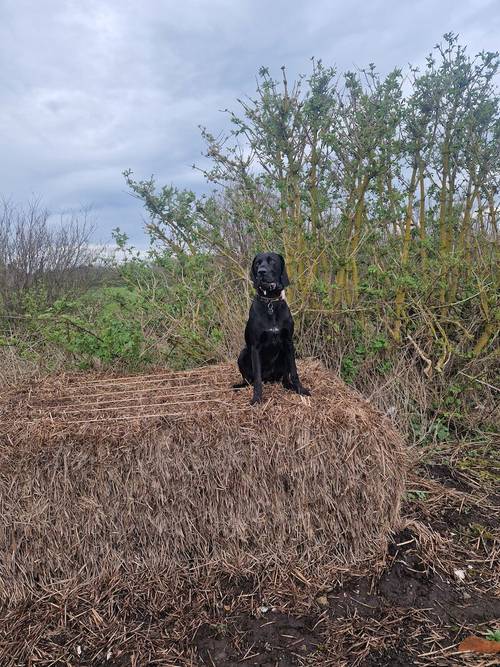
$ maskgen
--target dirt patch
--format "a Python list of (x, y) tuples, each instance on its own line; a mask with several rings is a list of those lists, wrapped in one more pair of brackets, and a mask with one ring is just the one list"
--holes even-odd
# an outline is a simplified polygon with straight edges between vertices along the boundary
[(312, 653), (316, 652), (322, 641), (321, 635), (314, 631), (315, 619), (306, 617), (299, 618), (276, 612), (270, 611), (255, 618), (241, 615), (230, 624), (205, 625), (201, 627), (195, 638), (195, 643), (201, 660), (206, 664), (213, 664), (224, 667), (242, 664), (242, 660), (247, 664), (273, 667), (302, 664), (304, 658)]
[(427, 472), (429, 477), (438, 481), (447, 487), (456, 489), (460, 491), (467, 492), (471, 491), (471, 487), (463, 478), (458, 471), (444, 464), (430, 464), (425, 466)]

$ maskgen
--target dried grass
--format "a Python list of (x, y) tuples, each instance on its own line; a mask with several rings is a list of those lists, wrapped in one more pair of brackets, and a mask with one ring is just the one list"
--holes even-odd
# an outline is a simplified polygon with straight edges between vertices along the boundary
[[(58, 656), (67, 660), (81, 632), (94, 660), (101, 659), (113, 633), (121, 636), (122, 650), (133, 644), (141, 665), (158, 653), (143, 625), (161, 613), (170, 623), (164, 664), (190, 636), (202, 615), (203, 600), (213, 597), (223, 582), (249, 582), (248, 599), (277, 596), (290, 602), (325, 586), (339, 573), (377, 559), (385, 553), (389, 532), (397, 525), (404, 486), (406, 456), (402, 440), (386, 418), (317, 362), (307, 361), (299, 366), (304, 383), (314, 394), (307, 400), (275, 386), (264, 386), (264, 406), (249, 406), (250, 389), (234, 392), (230, 385), (239, 379), (234, 366), (226, 364), (184, 372), (125, 377), (62, 375), (13, 389), (0, 402), (0, 619), (4, 634), (0, 636), (0, 664), (49, 664)], [(129, 625), (140, 609), (136, 631)], [(183, 607), (198, 611), (183, 616)], [(190, 664), (176, 657), (171, 664)]]

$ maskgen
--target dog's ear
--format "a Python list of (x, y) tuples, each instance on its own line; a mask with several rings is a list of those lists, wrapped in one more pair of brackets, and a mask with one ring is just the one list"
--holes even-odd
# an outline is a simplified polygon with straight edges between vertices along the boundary
[(255, 256), (252, 262), (250, 272), (250, 278), (254, 288), (257, 289), (256, 279), (257, 279), (256, 271), (255, 267), (255, 263), (257, 256)]
[(290, 284), (286, 269), (285, 261), (282, 255), (278, 255), (281, 261), (281, 273), (280, 282), (284, 288), (288, 287)]

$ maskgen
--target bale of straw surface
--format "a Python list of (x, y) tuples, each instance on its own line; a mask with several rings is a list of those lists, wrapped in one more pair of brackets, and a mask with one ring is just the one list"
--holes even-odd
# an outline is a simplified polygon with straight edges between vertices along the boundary
[(338, 569), (353, 567), (385, 552), (388, 535), (397, 522), (404, 485), (405, 453), (403, 442), (387, 420), (365, 400), (317, 362), (305, 361), (298, 365), (305, 386), (311, 387), (311, 398), (300, 397), (276, 385), (264, 385), (264, 405), (250, 407), (251, 388), (235, 391), (230, 386), (240, 379), (234, 365), (225, 364), (179, 373), (158, 372), (144, 376), (114, 377), (83, 375), (50, 377), (33, 386), (21, 387), (0, 399), (0, 614), (15, 624), (16, 615), (45, 596), (81, 595), (79, 587), (91, 592), (111, 581), (133, 586), (150, 586), (153, 598), (160, 588), (168, 599), (203, 584), (205, 590), (224, 577), (252, 576), (262, 583), (262, 591), (286, 587), (286, 582), (321, 585)]

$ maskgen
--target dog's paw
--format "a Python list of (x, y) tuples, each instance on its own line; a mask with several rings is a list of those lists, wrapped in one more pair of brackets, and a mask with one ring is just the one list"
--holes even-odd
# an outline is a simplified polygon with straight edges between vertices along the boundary
[(297, 392), (300, 395), (307, 396), (311, 396), (311, 394), (310, 390), (302, 386), (300, 386)]
[(262, 396), (253, 396), (250, 402), (250, 405), (253, 405), (262, 403)]
[(234, 390), (237, 390), (248, 387), (250, 383), (244, 382), (240, 383), (233, 384), (231, 388)]

